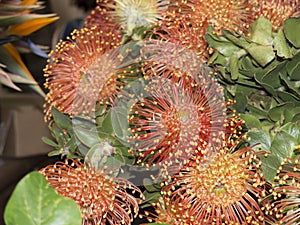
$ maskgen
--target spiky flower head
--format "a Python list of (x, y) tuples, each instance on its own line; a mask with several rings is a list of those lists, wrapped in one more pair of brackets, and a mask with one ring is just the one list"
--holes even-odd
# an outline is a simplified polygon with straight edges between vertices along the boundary
[(129, 118), (128, 120), (131, 134), (128, 139), (132, 146), (132, 152), (137, 152), (139, 155), (139, 162), (148, 166), (153, 166), (157, 164), (172, 166), (183, 164), (198, 152), (206, 155), (205, 146), (209, 143), (215, 146), (221, 145), (225, 132), (225, 102), (223, 96), (223, 90), (220, 86), (210, 75), (207, 69), (194, 53), (179, 45), (157, 41), (146, 41), (144, 47), (142, 47), (143, 69), (144, 78), (146, 79), (143, 96), (131, 106)]
[(198, 22), (194, 20), (191, 14), (184, 14), (172, 12), (165, 12), (163, 20), (158, 21), (156, 25), (151, 32), (154, 36), (158, 36), (161, 39), (169, 43), (179, 44), (183, 46), (192, 51), (194, 51), (201, 60), (206, 61), (208, 57), (208, 45), (204, 38), (206, 32), (209, 24), (205, 21)]
[(274, 201), (271, 205), (270, 209), (270, 213), (274, 213), (278, 220), (277, 224), (281, 224), (290, 225), (298, 224), (300, 220), (300, 207), (299, 209), (300, 203), (300, 163), (298, 159), (293, 160), (291, 159), (285, 159), (282, 164), (279, 168), (278, 172), (274, 179), (273, 186), (273, 193), (272, 193)]
[(255, 20), (259, 17), (261, 16), (271, 21), (273, 26), (273, 28), (275, 31), (280, 27), (282, 27), (285, 20), (291, 17), (298, 16), (300, 15), (300, 8), (299, 1), (297, 0), (251, 0), (250, 3), (252, 3), (253, 7), (253, 12), (254, 12), (253, 16), (254, 16), (253, 20)]
[[(171, 180), (165, 182), (162, 192), (166, 198), (169, 198), (170, 205), (180, 205), (186, 213), (191, 224), (213, 224), (217, 225), (226, 224), (264, 224), (264, 215), (259, 204), (259, 199), (265, 196), (264, 184), (265, 182), (260, 171), (260, 167), (261, 163), (260, 159), (255, 152), (248, 148), (244, 148), (233, 153), (228, 152), (224, 149), (215, 155), (212, 159), (208, 159), (206, 163), (195, 161), (179, 173), (171, 178)], [(188, 219), (182, 217), (181, 221)]]
[(112, 11), (111, 12), (116, 21), (118, 22), (128, 35), (131, 35), (134, 29), (140, 27), (147, 27), (152, 24), (153, 24), (158, 20), (162, 18), (161, 16), (162, 12), (166, 9), (167, 4), (167, 0), (114, 0), (114, 4), (111, 4)]
[(40, 173), (45, 176), (51, 186), (54, 187), (59, 194), (72, 199), (78, 204), (81, 210), (83, 225), (117, 225), (130, 224), (137, 215), (139, 208), (139, 201), (135, 196), (142, 197), (141, 191), (128, 180), (120, 178), (115, 178), (108, 172), (103, 169), (96, 170), (87, 164), (82, 163), (77, 160), (69, 160), (65, 162), (58, 162), (41, 169)]
[(89, 13), (86, 17), (84, 21), (84, 27), (90, 28), (91, 27), (97, 26), (105, 33), (113, 33), (118, 42), (121, 42), (123, 34), (122, 33), (120, 25), (114, 19), (111, 13), (111, 9), (107, 6), (109, 2), (106, 1), (102, 2), (98, 2), (98, 6)]
[(83, 28), (79, 31), (75, 30), (70, 38), (66, 41), (60, 41), (55, 50), (50, 53), (50, 58), (44, 70), (46, 79), (45, 86), (49, 91), (46, 97), (46, 118), (51, 117), (51, 111), (52, 107), (58, 108), (61, 112), (73, 115), (83, 114), (88, 115), (95, 110), (95, 104), (98, 102), (109, 102), (113, 99), (113, 94), (118, 88), (116, 69), (122, 62), (122, 57), (115, 48), (119, 45), (118, 38), (112, 33), (105, 33), (96, 26), (91, 28)]

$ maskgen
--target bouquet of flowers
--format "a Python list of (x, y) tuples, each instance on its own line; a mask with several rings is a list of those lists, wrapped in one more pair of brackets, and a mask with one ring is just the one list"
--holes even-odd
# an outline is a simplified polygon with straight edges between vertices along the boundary
[(300, 28), (299, 5), (297, 0), (266, 1), (238, 0), (213, 0), (209, 1), (195, 0), (176, 1), (156, 0), (98, 0), (98, 6), (86, 17), (84, 28), (74, 31), (66, 41), (60, 41), (52, 52), (45, 70), (47, 92), (45, 107), (45, 118), (55, 140), (43, 139), (55, 149), (49, 155), (60, 155), (62, 160), (30, 174), (20, 181), (6, 208), (5, 218), (7, 225), (15, 224), (19, 221), (36, 221), (40, 224), (78, 224), (157, 224), (175, 225), (224, 224), (298, 224), (300, 220), (299, 196), (300, 168), (299, 158), (300, 134), (299, 114), (300, 104), (300, 57)]

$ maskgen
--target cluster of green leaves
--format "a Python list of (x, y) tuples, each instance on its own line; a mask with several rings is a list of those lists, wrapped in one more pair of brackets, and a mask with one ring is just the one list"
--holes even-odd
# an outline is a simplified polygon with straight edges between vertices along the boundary
[(285, 21), (283, 29), (281, 28), (276, 32), (273, 31), (271, 22), (261, 17), (250, 26), (249, 34), (249, 38), (233, 34), (227, 31), (223, 31), (223, 35), (219, 36), (215, 34), (210, 30), (206, 34), (205, 38), (209, 44), (215, 51), (211, 58), (209, 63), (219, 71), (219, 82), (224, 85), (225, 93), (227, 98), (236, 100), (235, 109), (240, 113), (248, 113), (244, 118), (250, 125), (258, 128), (267, 127), (271, 127), (278, 123), (282, 125), (291, 122), (297, 121), (300, 117), (300, 89), (299, 91), (300, 83), (300, 51), (299, 30), (300, 18), (290, 18)]
[(51, 133), (55, 140), (54, 141), (46, 137), (42, 138), (44, 142), (52, 146), (55, 150), (49, 153), (49, 156), (61, 155), (62, 157), (75, 158), (83, 158), (95, 168), (104, 165), (108, 166), (114, 169), (120, 168), (122, 165), (131, 164), (134, 162), (134, 156), (128, 153), (128, 148), (120, 142), (116, 135), (118, 132), (112, 124), (117, 123), (114, 116), (111, 112), (107, 112), (107, 106), (101, 106), (96, 113), (96, 119), (91, 119), (80, 117), (74, 117), (70, 118), (69, 116), (62, 113), (54, 107), (52, 111), (53, 120), (49, 126)]
[(248, 132), (249, 139), (248, 143), (252, 146), (254, 150), (263, 151), (267, 153), (261, 157), (263, 161), (262, 165), (264, 173), (264, 177), (271, 183), (273, 182), (276, 175), (281, 164), (285, 158), (295, 158), (299, 157), (300, 151), (300, 123), (291, 123), (291, 122), (281, 126), (279, 126), (271, 130), (253, 129)]
[(245, 123), (248, 130), (247, 134), (251, 140), (247, 142), (256, 149), (262, 150), (268, 152), (267, 156), (263, 156), (263, 163), (264, 175), (269, 182), (273, 182), (274, 177), (280, 165), (284, 158), (293, 158), (298, 157), (300, 137), (299, 135), (300, 127), (300, 41), (299, 37), (300, 33), (300, 18), (290, 18), (285, 21), (283, 28), (273, 31), (271, 22), (266, 19), (261, 17), (250, 26), (248, 38), (224, 31), (222, 36), (215, 34), (209, 29), (205, 37), (211, 47), (215, 50), (210, 60), (210, 65), (218, 70), (218, 78), (224, 89), (226, 98), (236, 100), (236, 104), (232, 107), (240, 114)]

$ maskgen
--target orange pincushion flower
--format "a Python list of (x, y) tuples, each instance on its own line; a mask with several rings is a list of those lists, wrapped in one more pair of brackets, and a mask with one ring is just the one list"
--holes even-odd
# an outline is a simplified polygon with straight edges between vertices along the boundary
[(282, 224), (289, 225), (298, 224), (300, 220), (300, 211), (299, 207), (300, 203), (300, 164), (299, 160), (285, 159), (280, 167), (278, 172), (274, 180), (273, 187), (273, 192), (272, 194), (275, 201), (272, 204), (273, 207), (271, 207), (273, 213), (275, 213), (277, 218), (281, 220), (276, 224)]
[(53, 165), (50, 165), (40, 170), (40, 173), (45, 176), (51, 186), (54, 187), (59, 194), (72, 199), (79, 205), (83, 217), (82, 224), (85, 225), (117, 225), (125, 224), (129, 225), (137, 215), (139, 208), (137, 199), (132, 195), (138, 194), (142, 197), (141, 191), (135, 186), (127, 180), (120, 178), (114, 178), (108, 173), (103, 170), (96, 170), (89, 166), (78, 161), (69, 159), (69, 161), (64, 162), (58, 162)]
[(276, 30), (280, 27), (282, 27), (285, 20), (291, 17), (300, 15), (300, 6), (298, 0), (258, 0), (260, 1), (254, 0), (249, 1), (254, 5), (254, 16), (253, 20), (254, 20), (261, 16), (271, 21), (273, 25), (273, 29)]
[[(260, 207), (258, 200), (265, 196), (264, 184), (265, 182), (260, 173), (260, 168), (261, 162), (256, 153), (248, 148), (244, 148), (233, 153), (228, 153), (225, 149), (222, 150), (209, 160), (208, 157), (206, 164), (202, 159), (202, 162), (195, 161), (179, 173), (173, 176), (170, 181), (165, 182), (162, 191), (165, 197), (169, 199), (170, 205), (181, 205), (188, 216), (190, 224), (213, 224), (217, 225), (226, 224), (264, 224), (264, 215)], [(177, 223), (181, 225), (186, 223)]]
[(141, 50), (141, 54), (144, 59), (142, 68), (146, 82), (143, 97), (138, 99), (131, 107), (131, 113), (128, 120), (131, 134), (128, 139), (132, 145), (132, 152), (139, 153), (139, 162), (148, 166), (154, 166), (158, 163), (177, 167), (187, 162), (197, 152), (201, 152), (198, 154), (208, 154), (204, 151), (206, 145), (210, 143), (215, 146), (221, 145), (225, 132), (225, 103), (222, 93), (223, 89), (218, 85), (193, 52), (174, 44), (151, 41), (146, 41), (144, 46)]
[(60, 41), (55, 50), (50, 53), (50, 58), (44, 72), (46, 79), (45, 86), (49, 91), (46, 97), (47, 106), (46, 111), (46, 119), (50, 119), (52, 107), (56, 107), (62, 112), (72, 115), (76, 115), (80, 114), (87, 115), (94, 111), (96, 102), (111, 102), (113, 98), (113, 93), (115, 93), (120, 85), (117, 80), (116, 69), (122, 62), (122, 57), (115, 48), (119, 45), (115, 38), (114, 34), (110, 33), (105, 33), (96, 27), (88, 29), (83, 27), (80, 31), (75, 30), (72, 35), (72, 39), (65, 41)]
[(156, 27), (154, 27), (152, 32), (154, 36), (158, 36), (161, 39), (167, 42), (178, 44), (180, 44), (190, 50), (195, 52), (199, 58), (203, 60), (203, 61), (207, 60), (208, 56), (208, 45), (204, 39), (204, 36), (208, 27), (208, 24), (205, 20), (199, 23), (193, 20), (190, 14), (179, 14), (171, 13), (167, 12), (164, 17), (164, 19), (158, 22)]
[(122, 34), (120, 25), (115, 22), (111, 14), (111, 10), (105, 5), (109, 3), (108, 2), (102, 3), (99, 2), (97, 7), (89, 13), (85, 19), (84, 27), (91, 28), (89, 27), (98, 26), (104, 33), (109, 34), (107, 33), (112, 33), (115, 39), (115, 41), (121, 43), (123, 34)]

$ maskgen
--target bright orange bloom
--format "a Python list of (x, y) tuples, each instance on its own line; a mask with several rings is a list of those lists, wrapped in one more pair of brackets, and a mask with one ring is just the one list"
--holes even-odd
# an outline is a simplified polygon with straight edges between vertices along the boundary
[(73, 115), (79, 115), (77, 114), (89, 115), (94, 112), (96, 103), (101, 102), (111, 102), (120, 85), (117, 81), (117, 67), (121, 65), (123, 59), (116, 48), (119, 44), (114, 34), (104, 32), (96, 27), (91, 28), (83, 28), (79, 31), (75, 30), (70, 38), (66, 41), (60, 41), (55, 50), (50, 53), (50, 58), (44, 72), (46, 79), (45, 86), (49, 91), (46, 97), (47, 106), (46, 111), (46, 117), (48, 120), (51, 115), (51, 108), (56, 106), (61, 112)]
[(112, 33), (113, 35), (114, 41), (120, 43), (122, 39), (123, 34), (122, 34), (120, 25), (115, 21), (111, 14), (111, 9), (107, 6), (108, 2), (106, 1), (104, 2), (99, 2), (97, 7), (89, 13), (85, 19), (84, 27), (91, 28), (89, 27), (98, 26), (105, 34)]
[(78, 204), (81, 210), (83, 220), (82, 221), (82, 225), (120, 225), (122, 224), (129, 225), (137, 215), (139, 208), (139, 200), (133, 196), (139, 195), (139, 197), (143, 197), (140, 190), (126, 179), (119, 178), (115, 178), (103, 170), (96, 170), (87, 165), (75, 160), (71, 160), (64, 162), (58, 162), (53, 165), (50, 165), (40, 170), (40, 173), (45, 176), (51, 186), (54, 187), (59, 194), (72, 199)]
[[(195, 161), (179, 173), (173, 176), (170, 181), (165, 182), (162, 191), (165, 197), (169, 199), (170, 205), (178, 205), (184, 208), (177, 214), (188, 216), (190, 224), (213, 224), (217, 225), (226, 224), (264, 224), (264, 215), (260, 207), (259, 199), (265, 196), (265, 192), (264, 188), (265, 182), (260, 171), (261, 162), (257, 154), (252, 150), (245, 148), (232, 153), (225, 152), (227, 150), (222, 150), (211, 158), (206, 158), (207, 162), (201, 161), (201, 163)], [(182, 222), (187, 218), (181, 218)], [(181, 214), (182, 210), (186, 214)], [(181, 225), (186, 223), (177, 223)], [(177, 210), (175, 207), (173, 210)]]
[(254, 8), (253, 11), (254, 12), (253, 16), (254, 16), (253, 20), (257, 20), (256, 19), (261, 16), (264, 17), (272, 22), (273, 26), (273, 29), (276, 30), (280, 27), (282, 27), (284, 22), (287, 18), (298, 16), (300, 15), (300, 8), (299, 1), (297, 0), (250, 0)]
[(138, 99), (131, 107), (131, 113), (128, 120), (131, 134), (128, 139), (132, 145), (132, 151), (139, 153), (139, 162), (148, 166), (153, 166), (156, 164), (172, 166), (179, 166), (186, 163), (192, 157), (198, 153), (203, 155), (211, 153), (205, 152), (205, 146), (209, 143), (214, 146), (221, 145), (225, 134), (225, 102), (222, 93), (223, 89), (218, 85), (193, 52), (191, 52), (177, 45), (160, 42), (156, 42), (150, 41), (145, 43), (141, 51), (143, 56), (147, 56), (143, 64), (143, 71), (146, 82), (143, 97)]

